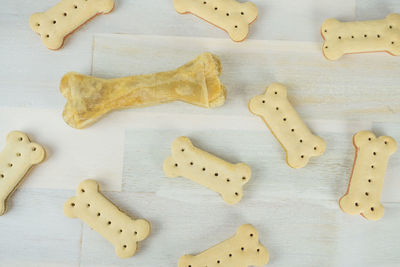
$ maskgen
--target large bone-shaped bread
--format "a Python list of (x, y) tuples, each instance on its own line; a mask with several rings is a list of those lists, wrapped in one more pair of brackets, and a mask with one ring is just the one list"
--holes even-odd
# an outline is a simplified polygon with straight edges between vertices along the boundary
[(44, 148), (39, 144), (31, 142), (26, 134), (14, 130), (13, 132), (9, 133), (6, 140), (7, 142), (5, 147), (0, 154), (0, 215), (2, 215), (6, 212), (8, 199), (17, 188), (33, 165), (38, 164), (44, 160), (46, 154)]
[(242, 3), (235, 0), (174, 0), (174, 6), (177, 12), (182, 14), (187, 13), (191, 13), (226, 31), (232, 40), (237, 42), (242, 41), (248, 36), (249, 30), (249, 25), (255, 21), (258, 14), (258, 10), (255, 4), (250, 2)]
[(323, 37), (325, 41), (323, 45), (323, 52), (326, 58), (332, 60), (337, 60), (344, 54), (353, 53), (374, 52), (385, 51), (393, 55), (400, 55), (400, 14), (391, 14), (382, 20), (365, 21), (345, 22), (341, 22), (335, 19), (327, 19), (323, 24), (321, 28), (322, 37)]
[(45, 12), (41, 13), (34, 13), (30, 18), (29, 23), (32, 30), (37, 33), (40, 34), (42, 41), (47, 48), (55, 50), (61, 48), (66, 37), (92, 18), (99, 14), (103, 14), (111, 12), (114, 6), (114, 0), (61, 0), (60, 2)]
[(260, 244), (257, 230), (251, 225), (245, 224), (240, 227), (235, 235), (231, 238), (197, 255), (186, 255), (181, 257), (178, 263), (178, 267), (235, 267), (263, 266), (269, 262), (269, 254), (266, 248)]
[(360, 214), (367, 219), (372, 220), (378, 220), (384, 215), (384, 208), (380, 202), (381, 194), (386, 170), (389, 158), (397, 149), (397, 144), (393, 138), (386, 136), (381, 136), (377, 138), (371, 131), (361, 131), (354, 135), (353, 140), (353, 144), (356, 150), (355, 160), (347, 191), (345, 195), (340, 199), (339, 203), (342, 210), (349, 214)]
[(242, 186), (248, 182), (251, 176), (251, 171), (249, 166), (243, 163), (232, 164), (193, 146), (189, 138), (185, 137), (180, 137), (175, 139), (172, 145), (172, 155), (167, 158), (164, 162), (163, 169), (166, 175), (172, 178), (182, 176), (200, 184), (214, 191), (218, 192), (227, 203), (234, 204), (241, 200), (243, 194)]
[(130, 257), (136, 253), (137, 247), (137, 242), (146, 239), (150, 232), (150, 223), (142, 219), (135, 220), (131, 218), (126, 214), (120, 210), (110, 201), (99, 192), (99, 186), (97, 182), (93, 180), (85, 180), (78, 185), (77, 196), (71, 198), (66, 201), (64, 205), (64, 214), (71, 218), (80, 218), (93, 229), (114, 245), (117, 256), (124, 258)]
[(140, 75), (122, 78), (112, 79), (108, 80), (74, 73), (68, 73), (62, 79), (60, 85), (60, 91), (67, 100), (64, 110), (63, 115), (64, 120), (72, 127), (80, 129), (86, 127), (95, 122), (107, 113), (113, 110), (118, 109), (134, 107), (141, 107), (174, 101), (182, 101), (202, 107), (209, 108), (220, 106), (224, 103), (226, 94), (224, 85), (220, 82), (219, 77), (221, 73), (221, 65), (219, 60), (216, 56), (209, 53), (203, 53), (194, 60), (175, 70), (166, 72), (146, 75)]
[(259, 95), (251, 99), (249, 103), (249, 108), (252, 113), (261, 117), (286, 152), (286, 160), (289, 166), (293, 168), (303, 168), (308, 162), (310, 157), (322, 155), (325, 150), (326, 145), (323, 139), (315, 135), (313, 135), (296, 111), (287, 99), (287, 91), (284, 85), (278, 83), (274, 83), (269, 86), (263, 95)]

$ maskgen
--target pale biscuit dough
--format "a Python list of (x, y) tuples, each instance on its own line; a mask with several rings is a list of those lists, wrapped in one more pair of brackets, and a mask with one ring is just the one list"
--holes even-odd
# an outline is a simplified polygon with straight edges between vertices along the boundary
[(249, 103), (249, 110), (254, 114), (261, 117), (286, 152), (286, 161), (289, 166), (293, 168), (301, 168), (307, 165), (311, 156), (313, 157), (322, 155), (326, 147), (325, 141), (321, 138), (315, 135), (313, 135), (296, 111), (287, 99), (287, 92), (284, 85), (277, 83), (272, 83), (267, 89), (263, 95), (259, 95), (251, 99)]
[(137, 251), (137, 243), (148, 237), (151, 227), (149, 222), (143, 219), (134, 220), (122, 211), (100, 193), (98, 183), (94, 180), (85, 180), (78, 185), (77, 196), (71, 198), (66, 201), (64, 205), (64, 214), (71, 218), (80, 218), (93, 229), (114, 245), (117, 256), (124, 258), (132, 257)]
[(346, 22), (341, 22), (335, 19), (327, 19), (323, 24), (321, 28), (322, 37), (324, 38), (323, 52), (326, 58), (332, 60), (337, 60), (344, 54), (353, 53), (374, 52), (385, 51), (393, 55), (400, 55), (400, 14), (391, 14), (382, 20)]
[(361, 131), (354, 135), (353, 140), (353, 144), (356, 150), (356, 154), (353, 168), (346, 194), (340, 199), (339, 204), (342, 210), (349, 214), (360, 214), (367, 219), (372, 220), (378, 220), (384, 215), (384, 208), (380, 202), (381, 195), (384, 178), (389, 158), (397, 149), (397, 144), (393, 138), (386, 136), (381, 136), (377, 138), (371, 131)]
[(255, 21), (258, 14), (258, 10), (255, 4), (251, 2), (242, 3), (235, 0), (174, 0), (174, 6), (177, 12), (182, 14), (187, 13), (191, 13), (226, 31), (232, 40), (237, 42), (242, 41), (248, 36), (249, 30), (249, 25)]
[(6, 140), (6, 146), (0, 154), (0, 215), (2, 215), (6, 212), (8, 199), (17, 188), (32, 166), (41, 163), (44, 159), (46, 154), (44, 148), (39, 144), (31, 142), (26, 134), (14, 130), (13, 132), (9, 133)]
[(185, 137), (180, 137), (175, 139), (172, 145), (172, 155), (167, 158), (164, 162), (163, 169), (166, 175), (172, 178), (182, 176), (191, 180), (219, 193), (225, 201), (230, 204), (235, 204), (241, 200), (243, 193), (242, 187), (251, 179), (251, 171), (249, 166), (243, 163), (232, 164), (193, 146), (189, 138)]
[(41, 13), (34, 13), (30, 18), (29, 23), (32, 30), (37, 33), (40, 34), (42, 41), (47, 48), (55, 50), (61, 48), (66, 37), (89, 20), (99, 14), (105, 14), (111, 12), (114, 7), (114, 0), (61, 0), (60, 2), (45, 12)]
[(225, 100), (226, 94), (225, 86), (221, 83), (219, 79), (222, 69), (220, 61), (215, 55), (208, 53), (203, 53), (194, 60), (182, 66), (175, 70), (153, 74), (135, 76), (113, 79), (104, 79), (83, 75), (76, 73), (69, 73), (64, 76), (60, 83), (60, 90), (62, 94), (67, 100), (64, 110), (63, 115), (64, 120), (72, 127), (80, 129), (88, 126), (94, 123), (109, 112), (118, 109), (149, 106), (174, 101), (181, 101), (202, 107), (209, 108), (217, 107), (223, 105)]
[(178, 267), (238, 267), (259, 266), (263, 266), (267, 264), (269, 260), (269, 254), (266, 248), (260, 244), (257, 230), (251, 225), (245, 224), (240, 227), (235, 235), (231, 238), (197, 255), (186, 255), (181, 257), (178, 263)]

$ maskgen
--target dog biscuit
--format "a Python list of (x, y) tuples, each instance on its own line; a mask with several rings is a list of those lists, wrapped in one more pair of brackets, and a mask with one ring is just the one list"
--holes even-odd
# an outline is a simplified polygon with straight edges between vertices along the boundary
[(98, 183), (94, 180), (85, 180), (78, 185), (77, 196), (71, 198), (66, 201), (64, 205), (64, 214), (71, 218), (80, 218), (93, 229), (114, 245), (117, 256), (124, 258), (131, 257), (136, 253), (137, 247), (137, 242), (146, 239), (150, 232), (150, 223), (142, 219), (135, 220), (131, 218), (117, 207), (100, 193)]
[(353, 169), (346, 194), (340, 199), (339, 204), (342, 210), (349, 214), (360, 214), (367, 219), (372, 220), (378, 220), (384, 215), (384, 208), (380, 202), (381, 194), (386, 170), (389, 158), (397, 149), (397, 144), (393, 138), (386, 136), (381, 136), (377, 138), (371, 131), (361, 131), (354, 135), (353, 140), (353, 144), (356, 151)]
[(41, 13), (34, 13), (30, 18), (29, 23), (32, 30), (40, 35), (43, 43), (48, 49), (56, 50), (62, 47), (66, 37), (92, 18), (99, 14), (105, 14), (111, 12), (114, 7), (114, 0), (61, 0), (60, 2), (45, 12)]
[(189, 138), (185, 137), (179, 137), (172, 143), (172, 155), (167, 158), (164, 162), (163, 169), (166, 175), (171, 178), (182, 176), (200, 184), (214, 191), (218, 192), (227, 203), (234, 204), (240, 201), (242, 197), (242, 188), (249, 180), (251, 176), (251, 171), (249, 166), (243, 163), (232, 164), (193, 146)]
[(189, 255), (182, 256), (179, 260), (178, 267), (238, 267), (259, 266), (263, 266), (267, 264), (269, 260), (269, 254), (266, 248), (261, 244), (259, 242), (258, 232), (252, 225), (244, 224), (238, 230), (235, 235), (231, 238), (195, 256)]
[(238, 42), (243, 41), (248, 36), (249, 30), (249, 25), (255, 21), (258, 14), (258, 10), (255, 4), (251, 2), (242, 3), (235, 0), (174, 0), (174, 6), (177, 12), (182, 14), (191, 13), (224, 30), (227, 32), (232, 40)]
[(31, 142), (26, 134), (14, 130), (13, 132), (9, 133), (6, 140), (6, 146), (0, 154), (0, 215), (2, 215), (6, 212), (8, 199), (17, 188), (33, 165), (38, 164), (44, 160), (45, 156), (45, 150), (41, 145)]
[(325, 150), (326, 145), (323, 139), (312, 134), (304, 122), (290, 103), (287, 98), (287, 92), (285, 86), (278, 83), (274, 83), (269, 86), (263, 95), (259, 95), (251, 99), (249, 103), (249, 110), (254, 114), (261, 117), (286, 152), (286, 161), (289, 166), (293, 168), (303, 168), (309, 161), (310, 157), (322, 155)]
[(209, 108), (217, 107), (224, 104), (226, 93), (225, 86), (221, 83), (219, 79), (222, 69), (220, 61), (215, 55), (208, 53), (203, 53), (194, 60), (175, 70), (160, 73), (127, 77), (108, 80), (74, 73), (68, 73), (62, 79), (60, 85), (60, 91), (67, 100), (64, 110), (63, 115), (64, 120), (72, 127), (80, 129), (89, 126), (106, 114), (114, 110), (133, 107), (144, 107), (174, 101), (181, 101), (202, 107)]
[(321, 31), (322, 36), (325, 41), (323, 45), (323, 53), (326, 58), (330, 60), (336, 60), (343, 56), (343, 54), (370, 52), (378, 52), (385, 51), (393, 55), (400, 55), (400, 14), (391, 14), (382, 20), (367, 21), (345, 22), (341, 22), (335, 19), (328, 19), (322, 24)]

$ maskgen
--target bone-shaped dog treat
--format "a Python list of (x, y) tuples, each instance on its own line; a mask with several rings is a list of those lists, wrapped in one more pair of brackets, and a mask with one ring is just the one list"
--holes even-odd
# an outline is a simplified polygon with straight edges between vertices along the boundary
[(269, 86), (263, 95), (259, 95), (251, 99), (249, 103), (249, 110), (254, 114), (261, 117), (286, 152), (286, 161), (289, 166), (293, 168), (303, 168), (308, 162), (310, 157), (322, 155), (325, 150), (326, 145), (323, 139), (312, 134), (296, 111), (287, 99), (287, 92), (285, 86), (278, 83), (274, 83)]
[(199, 254), (195, 256), (189, 255), (182, 256), (179, 260), (178, 267), (238, 267), (259, 266), (263, 266), (269, 262), (269, 255), (267, 249), (259, 243), (258, 232), (252, 225), (245, 224), (240, 227), (235, 235), (231, 238)]
[(349, 214), (360, 214), (367, 219), (372, 220), (378, 220), (384, 215), (384, 208), (380, 202), (383, 183), (389, 157), (397, 150), (397, 144), (393, 138), (386, 136), (381, 136), (377, 138), (371, 131), (361, 131), (354, 135), (353, 142), (356, 152), (354, 164), (347, 191), (345, 195), (340, 199), (339, 204), (342, 210)]
[(136, 253), (137, 247), (137, 242), (141, 241), (148, 237), (151, 227), (149, 222), (143, 219), (134, 220), (119, 209), (99, 192), (99, 186), (97, 182), (93, 180), (85, 180), (78, 185), (77, 196), (71, 198), (66, 201), (64, 205), (64, 214), (71, 218), (80, 218), (93, 229), (114, 245), (117, 256), (124, 258), (131, 257)]
[(33, 165), (38, 164), (44, 160), (45, 156), (45, 149), (39, 144), (30, 142), (28, 136), (21, 132), (14, 131), (8, 134), (5, 148), (0, 154), (0, 215), (2, 215), (6, 212), (8, 199), (17, 188)]
[(400, 14), (391, 14), (382, 20), (367, 21), (345, 22), (341, 22), (335, 19), (327, 19), (323, 24), (321, 30), (322, 36), (325, 41), (323, 47), (323, 52), (326, 58), (330, 60), (337, 60), (344, 54), (352, 53), (375, 52), (385, 51), (393, 55), (400, 55)]
[(222, 68), (219, 60), (216, 56), (209, 53), (204, 53), (192, 61), (175, 70), (166, 72), (146, 75), (141, 75), (107, 80), (83, 75), (75, 73), (68, 73), (62, 79), (60, 85), (61, 92), (67, 100), (63, 115), (64, 119), (71, 127), (78, 128), (84, 128), (95, 122), (107, 113), (113, 110), (132, 107), (141, 107), (174, 101), (182, 101), (202, 107), (209, 108), (217, 107), (224, 104), (226, 93), (224, 85), (220, 82), (219, 78)]
[(41, 13), (34, 13), (30, 18), (29, 23), (32, 30), (37, 33), (40, 34), (42, 41), (47, 48), (55, 50), (61, 48), (66, 37), (92, 18), (99, 14), (105, 14), (111, 12), (114, 6), (114, 0), (62, 0), (57, 4), (45, 12)]
[(191, 13), (224, 30), (227, 32), (232, 40), (237, 42), (242, 41), (246, 38), (249, 32), (249, 25), (255, 21), (258, 14), (258, 10), (255, 4), (251, 3), (252, 2), (241, 3), (235, 0), (174, 0), (174, 6), (177, 12), (182, 14)]
[(166, 175), (171, 178), (182, 176), (191, 180), (219, 193), (225, 201), (230, 204), (234, 204), (240, 201), (242, 197), (242, 186), (248, 182), (251, 176), (251, 171), (249, 166), (243, 163), (232, 164), (193, 146), (189, 138), (185, 137), (179, 137), (172, 143), (172, 155), (167, 158), (164, 162), (163, 169)]

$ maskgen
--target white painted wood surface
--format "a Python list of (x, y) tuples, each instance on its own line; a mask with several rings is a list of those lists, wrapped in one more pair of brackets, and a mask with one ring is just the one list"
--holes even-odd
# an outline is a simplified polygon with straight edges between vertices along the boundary
[[(340, 211), (337, 202), (346, 189), (354, 155), (351, 137), (357, 130), (370, 129), (380, 135), (390, 135), (400, 142), (400, 58), (382, 54), (350, 55), (337, 62), (326, 61), (321, 54), (319, 28), (324, 18), (333, 17), (345, 20), (382, 18), (391, 12), (400, 12), (400, 2), (396, 0), (296, 0), (253, 0), (260, 7), (260, 17), (251, 28), (250, 39), (240, 44), (232, 43), (224, 32), (190, 15), (178, 15), (169, 0), (117, 0), (114, 13), (96, 18), (67, 39), (65, 47), (59, 51), (48, 51), (27, 24), (30, 13), (46, 10), (56, 2), (52, 0), (32, 1), (23, 0), (15, 1), (4, 0), (0, 12), (0, 144), (4, 143), (6, 133), (15, 129), (26, 131), (34, 140), (45, 145), (49, 152), (48, 161), (37, 167), (11, 199), (8, 213), (0, 218), (0, 266), (175, 266), (179, 257), (187, 253), (197, 253), (231, 236), (241, 223), (251, 223), (259, 229), (261, 242), (267, 246), (271, 255), (269, 266), (379, 266), (390, 267), (400, 266), (400, 152), (396, 153), (390, 160), (382, 197), (386, 210), (384, 218), (377, 222), (369, 222), (359, 216), (350, 216)], [(114, 112), (87, 130), (78, 131), (67, 127), (62, 120), (61, 114), (65, 100), (58, 92), (58, 83), (64, 72), (75, 71), (107, 78), (166, 70), (177, 67), (205, 51), (210, 51), (220, 56), (224, 68), (222, 78), (228, 89), (226, 105), (218, 109), (208, 110), (181, 103), (173, 103), (147, 108)], [(63, 202), (74, 194), (80, 179), (97, 178), (112, 201), (133, 216), (145, 218), (152, 222), (153, 231), (149, 238), (141, 243), (137, 255), (127, 260), (118, 259), (110, 244), (80, 221), (67, 218), (62, 213)], [(179, 135), (187, 135), (200, 147), (232, 162), (244, 161), (252, 167), (253, 177), (245, 188), (243, 200), (236, 206), (228, 206), (214, 193), (185, 179), (167, 179), (161, 170), (162, 162), (169, 153), (172, 140)], [(252, 96), (262, 93), (267, 85), (277, 81), (287, 84), (290, 100), (312, 130), (327, 141), (327, 151), (323, 156), (313, 159), (305, 169), (293, 170), (285, 164), (283, 151), (262, 122), (247, 111), (247, 102)]]

